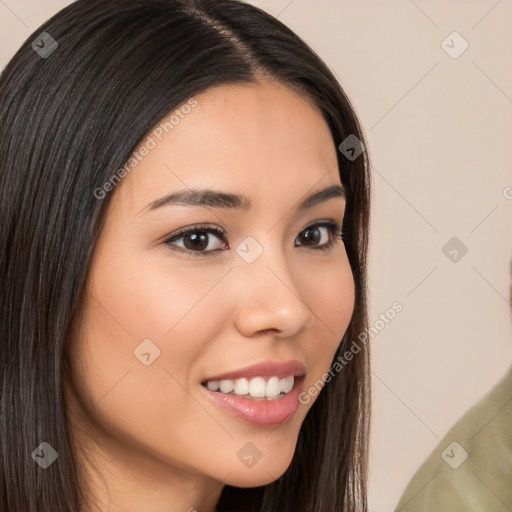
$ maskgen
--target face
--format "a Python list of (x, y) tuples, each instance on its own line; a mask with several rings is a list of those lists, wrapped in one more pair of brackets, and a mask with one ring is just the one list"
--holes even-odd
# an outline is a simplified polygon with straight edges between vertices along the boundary
[[(79, 428), (93, 436), (99, 461), (115, 457), (119, 466), (141, 478), (158, 473), (163, 480), (177, 473), (242, 487), (263, 486), (278, 478), (291, 463), (300, 427), (317, 396), (302, 405), (296, 395), (314, 385), (328, 369), (350, 320), (354, 304), (354, 282), (343, 242), (336, 230), (344, 218), (345, 198), (336, 194), (300, 208), (299, 204), (312, 194), (340, 184), (335, 147), (325, 120), (312, 104), (287, 87), (266, 81), (257, 84), (217, 86), (195, 96), (196, 103), (171, 129), (154, 132), (152, 148), (112, 191), (87, 279), (79, 332), (70, 346), (72, 377), (68, 398), (74, 417), (81, 417)], [(202, 188), (246, 197), (251, 206), (239, 207), (231, 203), (204, 205), (167, 202), (152, 203), (170, 194)]]

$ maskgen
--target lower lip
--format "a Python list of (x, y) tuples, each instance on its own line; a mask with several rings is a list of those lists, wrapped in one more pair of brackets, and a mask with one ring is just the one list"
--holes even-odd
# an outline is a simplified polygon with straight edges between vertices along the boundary
[(211, 400), (222, 409), (229, 414), (237, 418), (250, 423), (261, 426), (268, 426), (282, 424), (291, 418), (297, 410), (299, 404), (298, 399), (301, 390), (304, 377), (295, 378), (293, 389), (282, 397), (271, 400), (254, 400), (235, 395), (221, 393), (210, 390), (206, 386), (201, 386)]

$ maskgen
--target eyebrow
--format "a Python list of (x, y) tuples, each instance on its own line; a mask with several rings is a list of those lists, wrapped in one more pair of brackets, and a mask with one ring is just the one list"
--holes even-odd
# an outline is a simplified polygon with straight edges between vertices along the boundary
[[(166, 206), (178, 205), (179, 206), (193, 206), (208, 207), (226, 209), (234, 209), (248, 211), (251, 207), (251, 201), (247, 196), (229, 193), (206, 188), (190, 188), (176, 191), (169, 194), (150, 203), (139, 212), (140, 213), (145, 210), (151, 211)], [(312, 193), (300, 202), (296, 209), (302, 211), (311, 208), (332, 198), (339, 197), (346, 197), (345, 189), (341, 185), (333, 184), (322, 190)]]

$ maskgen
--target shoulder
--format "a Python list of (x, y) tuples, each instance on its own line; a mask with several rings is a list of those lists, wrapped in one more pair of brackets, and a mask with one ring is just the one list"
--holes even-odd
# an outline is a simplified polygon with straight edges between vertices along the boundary
[(411, 479), (394, 512), (452, 512), (472, 510), (484, 510), (488, 512), (512, 510), (512, 420), (512, 366), (506, 374), (487, 395), (468, 410), (447, 433)]

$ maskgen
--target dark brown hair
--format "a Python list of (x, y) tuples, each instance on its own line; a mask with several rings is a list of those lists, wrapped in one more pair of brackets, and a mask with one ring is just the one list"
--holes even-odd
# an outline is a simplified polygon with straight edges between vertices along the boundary
[[(364, 137), (353, 107), (332, 73), (312, 49), (280, 21), (254, 6), (233, 0), (78, 0), (56, 14), (28, 38), (0, 75), (0, 275), (2, 290), (0, 297), (0, 510), (12, 512), (77, 512), (84, 506), (86, 485), (76, 457), (66, 413), (63, 386), (67, 364), (66, 349), (74, 319), (80, 311), (81, 295), (109, 195), (99, 201), (94, 193), (120, 169), (141, 140), (158, 121), (188, 98), (217, 84), (254, 82), (257, 77), (268, 76), (301, 92), (317, 106), (327, 122), (336, 147), (352, 134), (364, 144)], [(351, 512), (367, 510), (366, 489), (369, 411), (369, 359), (367, 345), (323, 389), (303, 422), (292, 462), (282, 477), (266, 486), (244, 489), (225, 486), (218, 510), (242, 512)], [(348, 194), (343, 224), (344, 240), (355, 283), (355, 307), (351, 322), (334, 358), (345, 352), (356, 337), (367, 328), (366, 262), (370, 211), (369, 159), (366, 151), (354, 159), (337, 150), (340, 179)], [(33, 461), (31, 453), (44, 441), (57, 451), (58, 459), (45, 470)], [(54, 49), (45, 57), (31, 44), (45, 32), (58, 44), (47, 38), (39, 48)]]

